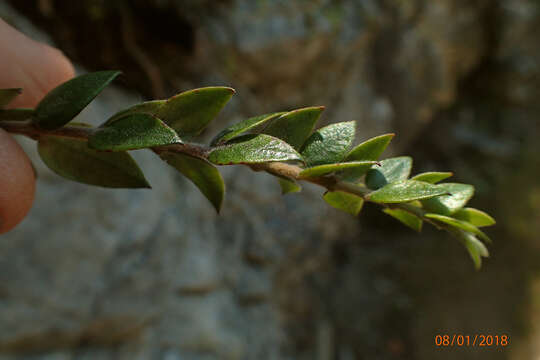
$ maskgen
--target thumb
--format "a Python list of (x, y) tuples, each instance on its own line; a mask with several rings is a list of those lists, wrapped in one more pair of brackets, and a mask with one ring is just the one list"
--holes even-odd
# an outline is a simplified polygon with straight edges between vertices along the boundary
[[(9, 106), (14, 107), (34, 107), (46, 93), (56, 86), (72, 77), (74, 73), (72, 65), (58, 50), (29, 38), (14, 29), (0, 19), (0, 51), (3, 55), (0, 59), (0, 88), (23, 88), (23, 93)], [(31, 207), (35, 191), (35, 177), (30, 161), (18, 143), (7, 133), (0, 129), (0, 233), (7, 232), (17, 225), (26, 215)]]

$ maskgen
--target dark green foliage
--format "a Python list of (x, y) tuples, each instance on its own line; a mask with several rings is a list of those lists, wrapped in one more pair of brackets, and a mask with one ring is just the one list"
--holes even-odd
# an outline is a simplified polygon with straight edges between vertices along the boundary
[(297, 183), (294, 181), (288, 179), (280, 178), (278, 180), (281, 190), (282, 195), (287, 195), (285, 194), (300, 192), (301, 190), (301, 186)]
[[(150, 187), (138, 166), (126, 151), (136, 149), (150, 149), (192, 182), (219, 212), (224, 199), (225, 185), (216, 165), (244, 164), (257, 171), (265, 171), (277, 177), (283, 194), (298, 192), (302, 189), (297, 181), (311, 182), (327, 189), (322, 198), (331, 206), (354, 216), (359, 214), (365, 202), (372, 202), (382, 207), (384, 212), (416, 231), (421, 231), (423, 223), (430, 223), (449, 232), (461, 241), (469, 253), (476, 267), (480, 267), (482, 258), (490, 255), (483, 242), (490, 242), (489, 238), (479, 227), (495, 225), (495, 220), (485, 212), (465, 206), (474, 194), (473, 185), (454, 183), (437, 183), (451, 176), (451, 172), (430, 172), (419, 174), (409, 179), (412, 167), (412, 158), (404, 156), (377, 161), (395, 134), (387, 134), (369, 139), (350, 150), (354, 142), (355, 122), (335, 123), (313, 131), (324, 107), (312, 107), (251, 117), (221, 131), (212, 141), (209, 147), (187, 141), (203, 131), (235, 93), (229, 87), (209, 87), (187, 91), (167, 99), (144, 102), (118, 112), (97, 128), (70, 121), (120, 72), (106, 71), (79, 76), (59, 86), (48, 94), (35, 109), (0, 109), (0, 127), (38, 140), (38, 151), (45, 164), (59, 175), (78, 182), (112, 188), (146, 188)], [(20, 93), (20, 89), (0, 90), (0, 108), (5, 106)]]
[(312, 166), (337, 163), (342, 161), (353, 142), (355, 134), (355, 127), (356, 123), (351, 121), (333, 124), (317, 130), (308, 138), (304, 145), (301, 153), (307, 165)]
[(10, 89), (0, 89), (0, 109), (4, 108), (12, 102), (16, 97), (22, 93), (22, 89), (18, 88), (12, 88)]
[(220, 165), (237, 164), (245, 164), (269, 162), (276, 161), (301, 160), (300, 154), (287, 143), (277, 138), (268, 135), (260, 134), (256, 135), (243, 135), (232, 140), (225, 145), (214, 148), (209, 154), (208, 158), (210, 162)]
[(160, 154), (160, 157), (194, 183), (212, 204), (218, 213), (220, 211), (224, 196), (225, 190), (225, 184), (217, 168), (211, 164), (206, 160), (179, 153), (164, 152)]
[(331, 191), (324, 193), (323, 197), (326, 202), (333, 207), (348, 213), (356, 217), (360, 212), (363, 206), (364, 201), (361, 197), (351, 194), (345, 192), (337, 191)]
[(38, 142), (38, 151), (41, 158), (48, 167), (59, 175), (71, 180), (87, 184), (113, 188), (150, 188), (143, 174), (131, 156), (125, 152), (100, 152), (89, 148), (84, 140), (69, 139), (50, 136), (42, 136)]
[(98, 128), (94, 134), (89, 137), (88, 145), (92, 148), (98, 150), (123, 151), (180, 143), (182, 142), (174, 130), (173, 130), (156, 117), (152, 115), (144, 113), (132, 113), (119, 118), (105, 126)]
[(223, 130), (211, 141), (211, 145), (214, 146), (232, 139), (237, 136), (256, 128), (284, 114), (284, 112), (277, 112), (279, 113), (266, 114), (249, 118), (248, 119), (233, 125)]
[(316, 177), (343, 170), (350, 169), (370, 167), (378, 163), (374, 161), (353, 161), (351, 162), (346, 162), (320, 165), (306, 168), (300, 173), (300, 176), (305, 177)]
[(414, 180), (397, 180), (386, 185), (375, 191), (368, 194), (367, 197), (370, 201), (382, 203), (396, 203), (409, 202), (414, 200), (418, 200), (431, 198), (447, 193), (444, 189), (432, 184)]
[(234, 89), (227, 87), (207, 87), (183, 92), (169, 99), (161, 106), (157, 110), (154, 114), (160, 119), (176, 131), (181, 137), (198, 135), (215, 117), (230, 99), (234, 93)]
[(39, 128), (50, 130), (60, 128), (69, 122), (85, 108), (112, 80), (121, 73), (118, 71), (100, 71), (79, 76), (60, 85), (47, 94), (36, 107), (34, 121)]
[(412, 158), (405, 156), (399, 157), (387, 159), (380, 162), (380, 166), (373, 166), (366, 175), (366, 179), (365, 181), (368, 188), (375, 190), (387, 185), (387, 184), (407, 179), (412, 169)]
[(393, 217), (405, 225), (418, 232), (420, 232), (422, 228), (423, 221), (418, 217), (406, 211), (400, 209), (396, 209), (386, 208), (383, 212)]
[(298, 109), (284, 114), (270, 122), (263, 132), (265, 134), (271, 135), (280, 139), (291, 145), (294, 149), (299, 150), (311, 133), (324, 108), (325, 107), (307, 107), (309, 108)]

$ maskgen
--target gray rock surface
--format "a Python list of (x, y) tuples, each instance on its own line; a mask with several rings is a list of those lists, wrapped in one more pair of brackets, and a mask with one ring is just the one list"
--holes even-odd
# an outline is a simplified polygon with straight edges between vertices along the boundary
[[(37, 195), (31, 214), (20, 226), (0, 239), (0, 360), (39, 359), (55, 360), (118, 359), (201, 360), (226, 359), (433, 359), (432, 335), (445, 329), (481, 331), (480, 326), (501, 331), (522, 316), (503, 301), (485, 306), (498, 296), (513, 305), (509, 293), (519, 293), (525, 285), (507, 274), (508, 264), (523, 264), (509, 244), (494, 256), (501, 263), (474, 278), (465, 251), (433, 231), (419, 238), (367, 211), (363, 223), (329, 208), (320, 200), (321, 190), (307, 185), (302, 194), (280, 198), (276, 179), (241, 168), (223, 168), (228, 194), (219, 217), (193, 185), (148, 153), (139, 150), (134, 154), (154, 189), (150, 190), (108, 190), (72, 183), (51, 173), (38, 158), (32, 141), (21, 140), (39, 172)], [(538, 73), (540, 54), (529, 53), (539, 12), (537, 2), (522, 0), (494, 7), (491, 1), (313, 1), (243, 0), (227, 1), (208, 12), (206, 2), (176, 0), (178, 12), (197, 25), (195, 48), (184, 74), (164, 74), (171, 87), (177, 90), (215, 83), (231, 84), (239, 93), (204, 136), (208, 138), (226, 124), (254, 114), (318, 104), (328, 105), (322, 122), (358, 120), (359, 140), (393, 130), (399, 134), (389, 154), (402, 152), (429, 128), (433, 142), (423, 156), (423, 168), (440, 167), (431, 148), (458, 158), (444, 163), (477, 184), (480, 194), (508, 187), (526, 190), (532, 181), (523, 174), (490, 185), (494, 169), (506, 169), (499, 163), (520, 151), (526, 133), (530, 145), (538, 132), (523, 107), (533, 103), (536, 83), (523, 80)], [(510, 82), (502, 98), (522, 102), (507, 111), (497, 127), (507, 129), (509, 136), (482, 136), (485, 130), (474, 130), (478, 108), (464, 104), (461, 85), (476, 74), (487, 59), (512, 64), (510, 72), (491, 71)], [(79, 120), (97, 124), (114, 112), (141, 100), (141, 96), (112, 86), (82, 114)], [(0, 14), (36, 39), (49, 39), (4, 3), (0, 3)], [(506, 148), (508, 155), (486, 163), (486, 173), (479, 173), (484, 157), (459, 152), (479, 143), (478, 153), (489, 156)], [(504, 19), (498, 45), (492, 45), (493, 20)], [(535, 222), (523, 204), (514, 216), (527, 224)], [(519, 225), (507, 231), (525, 238), (531, 235)], [(496, 203), (518, 208), (511, 199), (500, 196)], [(505, 353), (487, 353), (488, 359), (504, 359)], [(477, 358), (477, 353), (464, 353), (463, 359)], [(499, 98), (488, 93), (493, 104), (498, 104)], [(454, 353), (435, 354), (450, 359)], [(449, 124), (438, 129), (436, 121)], [(481, 322), (472, 322), (472, 312)]]

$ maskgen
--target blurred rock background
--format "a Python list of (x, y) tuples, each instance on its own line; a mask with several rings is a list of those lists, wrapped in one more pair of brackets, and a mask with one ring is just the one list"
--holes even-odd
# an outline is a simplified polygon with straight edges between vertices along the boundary
[[(33, 142), (21, 139), (39, 171), (37, 198), (30, 216), (16, 229), (0, 239), (0, 360), (150, 359), (177, 360), (237, 359), (538, 359), (540, 355), (539, 233), (540, 229), (539, 91), (540, 79), (540, 3), (535, 0), (409, 0), (294, 0), (156, 0), (108, 1), (14, 0), (0, 3), (0, 16), (32, 37), (56, 44), (84, 71), (121, 68), (125, 75), (80, 116), (97, 125), (117, 110), (149, 98), (166, 97), (183, 90), (206, 85), (230, 85), (238, 94), (202, 136), (205, 141), (226, 125), (255, 114), (314, 105), (327, 105), (321, 123), (357, 120), (360, 140), (389, 131), (398, 133), (387, 155), (410, 154), (415, 158), (415, 171), (453, 170), (457, 181), (474, 183), (478, 192), (471, 205), (489, 210), (500, 223), (489, 231), (495, 242), (482, 270), (476, 273), (464, 249), (453, 238), (427, 227), (419, 236), (373, 208), (366, 207), (358, 220), (324, 206), (320, 190), (306, 185), (304, 193), (281, 197), (275, 179), (240, 168), (223, 168), (229, 193), (219, 217), (192, 185), (144, 150), (134, 152), (154, 190), (107, 190), (72, 183), (49, 172), (37, 157)], [(503, 348), (436, 348), (435, 334), (509, 334), (510, 346)]]

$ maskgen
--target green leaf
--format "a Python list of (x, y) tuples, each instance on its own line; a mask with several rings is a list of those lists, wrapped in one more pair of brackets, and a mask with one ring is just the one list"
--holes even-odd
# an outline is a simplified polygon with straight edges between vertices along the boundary
[(0, 109), (4, 108), (6, 106), (16, 98), (16, 97), (22, 93), (22, 89), (18, 88), (10, 88), (6, 89), (0, 89)]
[(483, 240), (489, 243), (491, 242), (488, 236), (474, 225), (468, 222), (460, 220), (450, 217), (438, 214), (429, 213), (424, 215), (427, 218), (433, 219), (440, 222), (447, 224), (457, 229), (461, 229), (474, 234), (478, 236)]
[(278, 179), (280, 186), (282, 195), (284, 195), (290, 193), (294, 193), (299, 192), (301, 191), (301, 187), (299, 184), (292, 180), (282, 178), (278, 178)]
[(399, 209), (395, 209), (385, 208), (383, 212), (393, 217), (405, 225), (418, 232), (421, 232), (423, 221), (416, 216), (406, 211)]
[(160, 119), (173, 129), (182, 137), (187, 135), (192, 136), (198, 135), (217, 115), (220, 111), (231, 98), (235, 92), (234, 89), (227, 87), (205, 87), (183, 92), (167, 100), (165, 104), (160, 107), (155, 114)]
[(342, 161), (351, 146), (354, 139), (356, 122), (352, 121), (348, 122), (343, 122), (332, 124), (317, 130), (307, 139), (303, 146), (301, 153), (308, 166), (312, 166), (334, 163)]
[(258, 134), (259, 135), (251, 134), (238, 137), (230, 141), (225, 145), (212, 149), (207, 159), (212, 163), (220, 165), (239, 164), (259, 163), (277, 161), (298, 160), (302, 160), (300, 154), (288, 144), (281, 140), (268, 135)]
[(452, 176), (453, 176), (453, 172), (426, 172), (416, 175), (410, 179), (414, 180), (422, 181), (434, 184)]
[(350, 161), (369, 160), (377, 160), (389, 144), (395, 134), (391, 133), (378, 136), (367, 140), (353, 148), (347, 155), (346, 160)]
[(223, 200), (225, 191), (225, 187), (223, 179), (217, 168), (205, 160), (187, 155), (179, 153), (164, 152), (159, 154), (160, 157), (170, 165), (176, 169), (194, 183), (208, 200), (209, 200), (216, 210), (219, 213)]
[(137, 104), (127, 109), (118, 112), (112, 116), (104, 123), (99, 127), (105, 127), (111, 124), (117, 120), (126, 116), (130, 114), (143, 113), (155, 115), (157, 113), (158, 109), (162, 107), (166, 102), (166, 100), (152, 100), (154, 101), (149, 101)]
[(53, 171), (59, 175), (71, 180), (87, 184), (113, 188), (150, 188), (142, 172), (130, 155), (124, 152), (101, 152), (88, 148), (86, 140), (81, 140), (48, 136), (41, 136), (38, 142), (38, 151), (40, 156), (46, 165)]
[(476, 270), (480, 270), (482, 263), (482, 257), (489, 257), (489, 252), (485, 245), (480, 241), (472, 234), (468, 232), (464, 231), (459, 231), (458, 235), (460, 239), (466, 248), (470, 255), (472, 259), (475, 266)]
[(445, 190), (446, 193), (452, 195), (446, 195), (436, 198), (427, 200), (422, 202), (425, 209), (430, 212), (446, 215), (451, 215), (466, 205), (466, 204), (474, 194), (474, 188), (472, 185), (456, 183), (444, 183), (436, 185)]
[(366, 198), (373, 202), (384, 203), (400, 203), (429, 198), (441, 195), (447, 192), (435, 185), (415, 180), (400, 180), (402, 181), (393, 182), (384, 186), (381, 188), (368, 194)]
[(34, 114), (34, 110), (33, 109), (23, 108), (18, 108), (14, 109), (9, 109), (1, 110), (0, 108), (0, 121), (4, 120), (11, 121), (22, 121), (27, 120), (32, 118)]
[(315, 177), (342, 170), (360, 167), (370, 167), (378, 163), (376, 162), (377, 161), (355, 161), (351, 162), (347, 162), (331, 164), (320, 165), (306, 168), (299, 173), (299, 176), (304, 177)]
[(326, 202), (333, 207), (339, 210), (341, 210), (353, 215), (353, 216), (357, 216), (360, 212), (363, 206), (364, 201), (361, 197), (351, 194), (345, 192), (337, 191), (329, 191), (324, 194), (323, 197)]
[(256, 128), (261, 125), (282, 115), (286, 112), (278, 112), (276, 113), (268, 114), (252, 117), (248, 119), (235, 124), (221, 131), (211, 142), (211, 146), (215, 146), (219, 144), (223, 143), (231, 139), (248, 131)]
[[(386, 134), (369, 139), (358, 145), (350, 151), (346, 157), (346, 161), (358, 161), (377, 160), (386, 148), (394, 136), (391, 132), (390, 134)], [(345, 180), (351, 182), (357, 182), (372, 166), (364, 166), (346, 170), (341, 173), (340, 177)]]
[(480, 210), (473, 208), (463, 208), (454, 213), (453, 217), (470, 223), (478, 227), (482, 227), (495, 225), (496, 223), (495, 219), (488, 214)]
[(325, 107), (311, 107), (294, 110), (286, 113), (271, 122), (262, 132), (263, 133), (279, 138), (290, 144), (294, 149), (299, 150), (311, 133), (324, 108)]
[(156, 117), (149, 114), (141, 113), (132, 113), (127, 115), (112, 122), (108, 126), (98, 128), (94, 134), (89, 137), (88, 145), (92, 148), (99, 150), (122, 151), (139, 149), (182, 142), (174, 130), (169, 127)]
[(412, 158), (406, 156), (398, 157), (382, 160), (379, 167), (372, 167), (366, 175), (366, 186), (371, 189), (375, 190), (380, 188), (389, 183), (407, 179), (410, 173), (412, 166)]
[(68, 81), (58, 86), (47, 94), (36, 107), (34, 121), (40, 128), (50, 130), (60, 128), (70, 121), (84, 109), (112, 80), (121, 73), (118, 71), (100, 71), (82, 75)]

